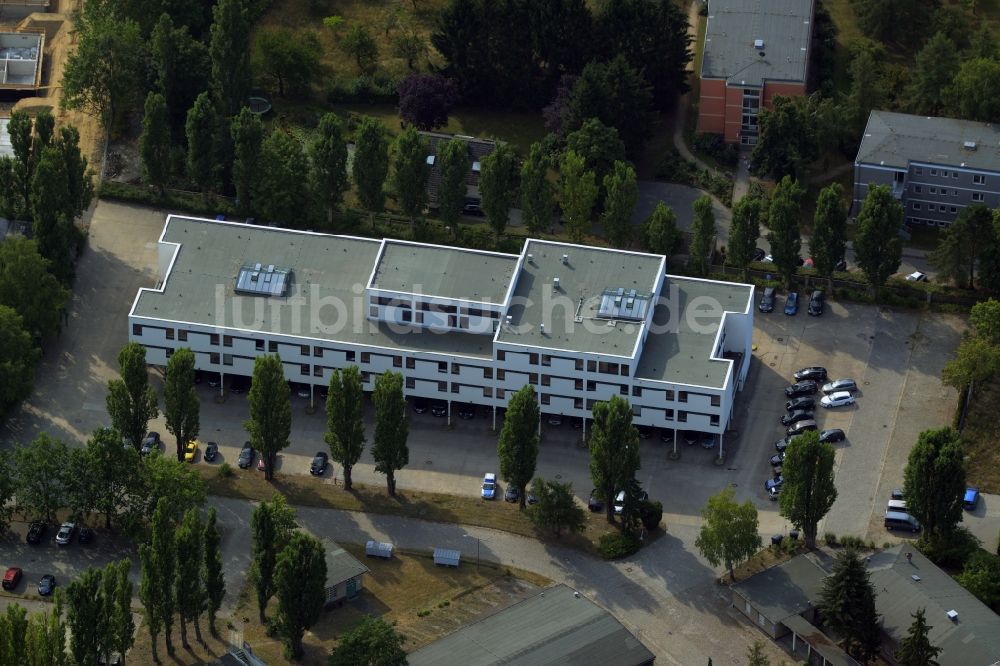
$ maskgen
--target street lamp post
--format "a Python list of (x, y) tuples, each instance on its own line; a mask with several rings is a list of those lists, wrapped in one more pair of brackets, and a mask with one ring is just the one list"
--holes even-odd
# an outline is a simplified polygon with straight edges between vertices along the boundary
[(468, 534), (463, 534), (464, 537), (468, 538), (472, 538), (476, 539), (477, 543), (477, 557), (476, 561), (477, 565), (477, 571), (478, 573), (480, 562), (480, 545), (481, 539), (480, 537)]

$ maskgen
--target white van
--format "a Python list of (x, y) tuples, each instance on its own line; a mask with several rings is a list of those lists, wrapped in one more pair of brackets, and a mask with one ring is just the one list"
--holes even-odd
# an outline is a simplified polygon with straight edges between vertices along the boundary
[(907, 513), (907, 505), (905, 500), (897, 499), (890, 499), (887, 504), (887, 511), (894, 512), (898, 512)]

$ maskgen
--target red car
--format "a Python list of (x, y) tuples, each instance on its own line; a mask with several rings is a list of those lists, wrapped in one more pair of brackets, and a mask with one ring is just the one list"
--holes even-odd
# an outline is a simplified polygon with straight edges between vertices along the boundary
[(17, 567), (9, 567), (5, 573), (2, 584), (3, 589), (8, 590), (12, 590), (16, 587), (22, 576), (22, 569)]

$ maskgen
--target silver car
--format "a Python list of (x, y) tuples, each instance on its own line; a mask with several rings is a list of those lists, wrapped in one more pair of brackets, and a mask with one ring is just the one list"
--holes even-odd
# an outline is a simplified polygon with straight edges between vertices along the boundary
[(857, 390), (857, 385), (854, 379), (839, 379), (826, 383), (821, 387), (821, 391), (826, 394), (845, 391), (853, 391)]

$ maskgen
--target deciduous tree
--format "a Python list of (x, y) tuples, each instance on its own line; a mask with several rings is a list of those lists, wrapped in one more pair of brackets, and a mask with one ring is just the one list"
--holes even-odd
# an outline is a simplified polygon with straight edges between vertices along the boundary
[(406, 63), (408, 68), (411, 72), (415, 70), (417, 61), (426, 56), (428, 49), (427, 43), (423, 35), (413, 29), (407, 28), (397, 32), (391, 39), (392, 53), (395, 57), (403, 59)]
[(509, 213), (515, 199), (518, 169), (515, 155), (507, 144), (498, 142), (494, 149), (482, 158), (479, 186), (481, 197), (481, 206), (497, 239), (503, 234), (509, 219)]
[(172, 136), (179, 137), (183, 132), (183, 127), (187, 111), (192, 107), (198, 95), (205, 90), (211, 75), (211, 65), (208, 46), (189, 32), (190, 24), (182, 23), (177, 27), (169, 14), (163, 12), (149, 36), (150, 63), (155, 85), (155, 91), (163, 95), (168, 110), (169, 124)]
[(572, 534), (582, 532), (586, 525), (586, 513), (577, 503), (573, 492), (571, 483), (562, 483), (544, 479), (540, 477), (533, 480), (531, 492), (538, 501), (528, 509), (528, 515), (534, 524), (540, 527), (550, 529), (558, 538), (564, 529)]
[(952, 105), (952, 112), (964, 119), (987, 122), (995, 120), (1000, 116), (1000, 63), (994, 60), (982, 58), (976, 58), (962, 63), (953, 81), (950, 97)]
[(71, 486), (84, 483), (91, 489), (90, 493), (93, 499), (93, 508), (104, 514), (106, 529), (111, 529), (113, 519), (126, 512), (141, 483), (141, 471), (139, 455), (134, 449), (123, 449), (121, 434), (113, 428), (98, 428), (85, 445), (83, 461), (86, 467), (82, 478), (78, 475), (69, 481)]
[[(230, 128), (234, 160), (232, 172), (238, 207), (242, 214), (256, 212), (262, 168), (261, 159), (264, 130), (260, 117), (250, 111), (249, 107), (243, 107), (232, 120)], [(317, 167), (317, 174), (321, 173), (321, 167)], [(332, 196), (332, 192), (325, 195)]]
[(362, 206), (370, 212), (373, 228), (375, 213), (382, 211), (385, 199), (384, 186), (388, 173), (388, 146), (385, 135), (385, 129), (381, 122), (376, 119), (366, 116), (361, 118), (357, 132), (356, 146), (352, 167), (352, 175), (357, 188), (357, 196)]
[(69, 583), (66, 589), (67, 617), (67, 626), (71, 633), (70, 650), (76, 664), (97, 664), (99, 658), (106, 658), (109, 645), (108, 632), (110, 618), (105, 613), (105, 600), (102, 591), (102, 579), (105, 571), (95, 568), (88, 568)]
[(171, 159), (170, 158), (171, 148), (170, 129), (166, 102), (162, 94), (155, 92), (149, 92), (145, 103), (142, 130), (139, 141), (139, 150), (143, 165), (144, 175), (146, 182), (157, 187), (161, 195), (170, 176)]
[(962, 572), (957, 579), (960, 584), (986, 605), (992, 607), (1000, 601), (1000, 556), (982, 549), (977, 549), (965, 564)]
[(798, 96), (790, 97), (775, 95), (771, 108), (761, 109), (759, 115), (759, 137), (752, 154), (753, 169), (755, 173), (778, 179), (788, 176), (794, 179), (804, 178), (807, 167), (819, 156), (819, 148), (816, 123), (813, 106), (810, 98)]
[(860, 138), (868, 121), (871, 110), (881, 106), (885, 96), (883, 92), (885, 88), (882, 82), (882, 64), (872, 48), (859, 47), (856, 52), (849, 67), (852, 82), (846, 102), (846, 123), (855, 139)]
[(888, 278), (898, 270), (902, 256), (902, 241), (899, 234), (903, 221), (903, 211), (901, 205), (893, 197), (888, 186), (870, 184), (860, 212), (857, 218), (857, 231), (853, 245), (857, 262), (866, 275), (869, 282), (876, 291), (883, 286)]
[(763, 641), (755, 640), (754, 643), (747, 653), (747, 666), (770, 666), (770, 661), (763, 651), (764, 646)]
[(220, 166), (219, 159), (219, 134), (220, 122), (214, 105), (208, 93), (203, 91), (197, 98), (187, 115), (185, 130), (187, 141), (187, 151), (186, 162), (188, 177), (206, 194), (216, 188), (218, 184)]
[(910, 453), (904, 472), (904, 492), (907, 503), (907, 511), (920, 522), (923, 530), (922, 539), (931, 542), (949, 537), (962, 518), (962, 502), (966, 484), (966, 473), (963, 449), (958, 432), (951, 427), (923, 430)]
[(21, 316), (24, 329), (34, 335), (42, 336), (59, 331), (63, 310), (70, 294), (49, 271), (49, 262), (39, 253), (37, 242), (15, 234), (7, 238), (0, 246), (0, 303), (11, 308)]
[(308, 30), (298, 30), (294, 31), (284, 27), (262, 27), (255, 32), (252, 58), (254, 71), (261, 74), (276, 85), (279, 97), (285, 97), (287, 93), (295, 95), (307, 92), (320, 73), (321, 69), (320, 59), (322, 54), (322, 47), (316, 34)]
[(728, 487), (710, 497), (707, 504), (701, 511), (703, 522), (695, 544), (703, 556), (714, 566), (724, 565), (729, 571), (731, 580), (735, 580), (735, 566), (746, 560), (760, 549), (762, 543), (760, 538), (758, 513), (752, 502), (748, 500), (741, 505), (735, 501), (733, 488)]
[(972, 306), (969, 319), (973, 327), (976, 336), (981, 338), (993, 345), (1000, 345), (1000, 302), (991, 297)]
[(628, 400), (615, 395), (607, 402), (601, 401), (596, 403), (592, 409), (593, 421), (589, 446), (590, 456), (589, 471), (594, 485), (605, 501), (608, 522), (613, 521), (613, 505), (615, 497), (635, 475), (640, 467), (639, 440), (638, 432), (632, 424), (632, 411)]
[(9, 454), (7, 451), (0, 453), (0, 537), (6, 534), (9, 528), (14, 507), (15, 489), (15, 480)]
[(992, 212), (982, 204), (963, 207), (954, 221), (943, 233), (939, 240), (938, 245), (930, 255), (931, 262), (946, 276), (950, 277), (960, 286), (974, 287), (976, 266), (983, 248), (983, 240), (992, 234)]
[(362, 23), (353, 23), (341, 38), (339, 45), (346, 55), (354, 59), (360, 73), (369, 74), (373, 72), (378, 64), (379, 52), (378, 44), (368, 27)]
[(820, 442), (817, 432), (807, 432), (792, 439), (786, 448), (782, 469), (783, 482), (779, 498), (780, 514), (802, 530), (806, 547), (810, 549), (815, 548), (817, 525), (829, 511), (837, 497), (837, 490), (834, 484), (834, 448), (829, 444)]
[(149, 383), (145, 348), (137, 342), (130, 342), (121, 349), (118, 356), (120, 378), (108, 381), (108, 393), (106, 398), (107, 410), (113, 426), (138, 453), (147, 430), (148, 422), (158, 416), (158, 401), (156, 393)]
[(942, 369), (942, 382), (960, 391), (966, 391), (971, 384), (981, 384), (995, 376), (1000, 369), (1000, 348), (984, 339), (978, 336), (966, 336), (957, 347), (955, 357), (947, 361)]
[(845, 258), (847, 230), (847, 208), (843, 188), (839, 183), (833, 183), (819, 192), (814, 217), (813, 234), (810, 240), (810, 251), (817, 274), (830, 280), (838, 263)]
[(838, 553), (831, 574), (824, 579), (818, 606), (824, 617), (824, 622), (842, 637), (847, 651), (853, 657), (867, 663), (877, 654), (880, 644), (880, 628), (875, 606), (875, 591), (869, 580), (869, 575), (856, 550), (847, 549)]
[(302, 145), (296, 138), (283, 131), (273, 131), (264, 140), (261, 147), (261, 164), (268, 165), (262, 172), (258, 181), (258, 198), (255, 205), (267, 220), (288, 223), (302, 219), (303, 202), (309, 201), (308, 160)]
[(319, 134), (310, 147), (314, 190), (325, 206), (328, 221), (332, 220), (333, 213), (342, 203), (344, 193), (349, 187), (347, 168), (348, 153), (342, 123), (335, 113), (326, 113), (321, 117), (318, 129)]
[(540, 416), (536, 393), (532, 384), (527, 384), (511, 396), (498, 442), (497, 451), (501, 477), (518, 490), (521, 510), (525, 508), (525, 489), (535, 472), (539, 447), (538, 429)]
[(572, 151), (582, 157), (586, 169), (594, 172), (598, 188), (602, 185), (604, 177), (610, 172), (616, 161), (626, 161), (625, 145), (619, 137), (618, 131), (614, 127), (603, 124), (599, 119), (591, 118), (585, 120), (578, 129), (569, 133), (566, 138), (566, 144), (567, 152)]
[(48, 522), (54, 522), (55, 512), (65, 504), (65, 487), (64, 471), (68, 466), (69, 451), (65, 443), (42, 432), (28, 445), (15, 447), (12, 460), (15, 494), (18, 510), (25, 516), (32, 515)]
[(401, 210), (410, 220), (411, 224), (420, 216), (427, 203), (427, 183), (430, 172), (430, 168), (426, 160), (429, 150), (427, 140), (412, 127), (407, 127), (395, 140), (393, 146), (394, 159), (393, 168), (393, 187)]
[(749, 265), (753, 261), (757, 246), (757, 241), (760, 235), (760, 223), (764, 203), (759, 196), (748, 195), (743, 197), (734, 204), (732, 211), (732, 218), (729, 235), (729, 243), (726, 257), (729, 262), (740, 270), (744, 279), (746, 279)]
[(205, 591), (201, 570), (204, 556), (202, 539), (203, 535), (203, 528), (197, 509), (192, 508), (185, 513), (184, 519), (175, 532), (176, 560), (175, 595), (183, 646), (188, 647), (187, 632), (187, 622), (193, 622), (198, 640), (201, 641), (200, 628), (198, 620), (204, 608), (205, 600)]
[(796, 181), (786, 175), (779, 183), (772, 194), (768, 219), (771, 231), (768, 236), (774, 263), (785, 279), (786, 285), (790, 285), (799, 264), (801, 246), (800, 223), (800, 200), (805, 191)]
[(433, 73), (412, 73), (400, 82), (398, 88), (400, 117), (406, 122), (411, 124), (421, 130), (432, 130), (447, 124), (449, 115), (459, 98), (458, 92), (453, 80), (442, 75)]
[(456, 232), (465, 203), (467, 190), (466, 181), (470, 167), (470, 161), (467, 144), (459, 139), (452, 139), (446, 142), (440, 142), (436, 157), (440, 162), (440, 179), (437, 191), (437, 202), (440, 217), (445, 224)]
[(179, 522), (187, 510), (204, 504), (206, 496), (205, 482), (191, 464), (177, 461), (173, 456), (164, 456), (155, 454), (143, 458), (141, 481), (139, 488), (133, 493), (129, 514), (123, 517), (126, 523), (126, 532), (142, 534), (145, 523), (156, 508), (160, 498), (165, 498), (167, 502), (166, 506), (170, 520)]
[(168, 360), (164, 381), (165, 417), (167, 430), (176, 438), (176, 454), (178, 462), (183, 462), (185, 445), (199, 434), (200, 426), (200, 403), (195, 388), (195, 354), (188, 348), (182, 348), (174, 351)]
[(102, 573), (105, 593), (104, 606), (108, 621), (107, 645), (109, 654), (106, 655), (106, 663), (111, 660), (111, 654), (116, 652), (120, 655), (126, 655), (134, 644), (135, 628), (132, 612), (133, 585), (130, 579), (131, 563), (127, 558), (108, 564)]
[(279, 355), (259, 355), (255, 360), (253, 378), (248, 396), (250, 417), (244, 424), (254, 449), (260, 451), (265, 465), (265, 478), (268, 482), (272, 479), (277, 453), (288, 446), (291, 427), (290, 389), (284, 377), (283, 366)]
[(711, 261), (711, 257), (714, 251), (714, 244), (716, 233), (715, 215), (713, 209), (711, 197), (705, 195), (696, 200), (693, 205), (694, 211), (694, 217), (691, 242), (689, 252), (689, 258), (690, 266), (695, 275), (703, 277), (707, 275)]
[(567, 150), (560, 167), (560, 205), (562, 209), (564, 222), (571, 239), (575, 242), (580, 243), (591, 228), (591, 214), (597, 198), (598, 191), (594, 172), (586, 170), (583, 157), (572, 150)]
[(956, 72), (959, 68), (959, 54), (953, 42), (941, 31), (931, 37), (917, 54), (915, 60), (915, 65), (911, 71), (909, 83), (904, 92), (909, 111), (921, 115), (940, 115), (949, 106), (952, 101), (948, 92)]
[(266, 622), (265, 612), (268, 602), (275, 591), (274, 571), (279, 553), (287, 543), (295, 526), (294, 512), (285, 502), (283, 495), (275, 494), (270, 501), (264, 500), (252, 510), (250, 522), (252, 545), (252, 581), (254, 585), (261, 625)]
[(208, 512), (203, 534), (204, 569), (203, 568), (206, 608), (210, 632), (214, 637), (216, 633), (215, 621), (217, 612), (220, 610), (226, 591), (221, 549), (221, 535), (216, 524), (217, 514), (215, 507), (210, 507)]
[(575, 81), (567, 99), (560, 125), (562, 132), (569, 133), (581, 128), (588, 119), (597, 119), (604, 125), (615, 129), (629, 151), (635, 151), (651, 133), (652, 113), (652, 90), (639, 70), (630, 65), (620, 53), (607, 62), (590, 62)]
[(537, 142), (531, 145), (528, 157), (522, 165), (520, 175), (520, 185), (522, 220), (529, 232), (537, 234), (550, 228), (552, 220), (554, 187), (548, 178), (548, 172), (551, 165), (549, 157), (541, 143)]
[[(28, 619), (27, 632), (25, 638), (25, 663), (34, 666), (66, 666), (68, 658), (66, 651), (66, 639), (67, 631), (63, 616), (63, 596), (58, 589), (53, 596), (53, 602), (49, 610), (33, 613)], [(15, 659), (13, 663), (18, 663)]]
[(361, 374), (357, 366), (350, 366), (341, 370), (334, 370), (331, 374), (326, 407), (327, 413), (327, 431), (324, 438), (330, 448), (332, 459), (343, 465), (344, 475), (344, 486), (346, 490), (352, 490), (352, 470), (362, 454), (366, 440), (363, 419), (364, 396)]
[(677, 226), (677, 219), (676, 214), (664, 201), (659, 201), (645, 223), (643, 228), (646, 248), (651, 252), (665, 255), (669, 257), (676, 251), (681, 239), (681, 234)]
[[(173, 654), (172, 631), (175, 611), (177, 607), (174, 586), (177, 569), (177, 554), (174, 523), (172, 517), (176, 510), (168, 504), (167, 498), (162, 497), (158, 500), (152, 519), (150, 545), (142, 545), (140, 551), (144, 565), (147, 560), (151, 565), (146, 596), (150, 598), (156, 606), (155, 615), (158, 625), (163, 631), (168, 654)], [(152, 552), (144, 556), (142, 552), (148, 549)]]
[(328, 666), (404, 666), (406, 662), (406, 654), (402, 646), (406, 638), (397, 632), (393, 625), (381, 618), (366, 614), (355, 627), (342, 634), (328, 661)]
[(635, 170), (630, 164), (620, 161), (616, 161), (611, 172), (604, 177), (604, 188), (606, 193), (602, 221), (605, 233), (613, 246), (623, 248), (627, 246), (632, 235), (632, 228), (631, 217), (639, 195)]
[(23, 320), (13, 309), (4, 305), (0, 305), (0, 414), (6, 414), (15, 405), (30, 394), (35, 376), (35, 366), (40, 354), (30, 333), (25, 330)]
[(319, 617), (326, 599), (325, 584), (327, 573), (324, 547), (316, 538), (301, 532), (294, 532), (278, 556), (274, 572), (275, 590), (278, 600), (277, 630), (284, 642), (286, 655), (292, 659), (299, 660), (303, 654), (302, 638), (305, 631), (315, 624)]
[(251, 89), (250, 42), (250, 34), (253, 22), (244, 0), (219, 0), (213, 9), (213, 19), (210, 32), (209, 53), (211, 62), (212, 90), (222, 117), (232, 117), (245, 105)]
[(107, 2), (91, 2), (85, 4), (75, 20), (76, 48), (68, 56), (61, 77), (61, 106), (65, 109), (78, 109), (99, 119), (105, 129), (110, 130), (122, 122), (127, 112), (136, 105), (146, 72), (146, 45), (136, 22), (116, 15), (115, 4)]
[(372, 455), (375, 462), (375, 470), (386, 475), (388, 495), (395, 496), (396, 485), (395, 472), (409, 463), (407, 442), (408, 434), (408, 422), (406, 416), (407, 403), (403, 391), (403, 376), (399, 373), (387, 371), (376, 378), (372, 399), (375, 407), (375, 428)]

